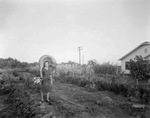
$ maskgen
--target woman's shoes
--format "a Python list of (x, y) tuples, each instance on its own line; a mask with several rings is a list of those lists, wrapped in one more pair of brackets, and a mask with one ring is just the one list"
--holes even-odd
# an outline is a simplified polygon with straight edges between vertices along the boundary
[(50, 100), (46, 100), (46, 101), (50, 106), (51, 104)]
[[(51, 105), (50, 99), (49, 101), (47, 98), (46, 102), (50, 105)], [(42, 100), (41, 99), (40, 104), (43, 104), (44, 102), (44, 100)]]
[(46, 102), (50, 102), (51, 101), (47, 99)]

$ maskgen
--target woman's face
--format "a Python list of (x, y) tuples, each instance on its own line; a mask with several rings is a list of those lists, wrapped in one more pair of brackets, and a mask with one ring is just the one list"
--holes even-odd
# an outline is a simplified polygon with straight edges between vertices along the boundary
[(47, 62), (45, 62), (45, 67), (49, 67), (49, 63)]

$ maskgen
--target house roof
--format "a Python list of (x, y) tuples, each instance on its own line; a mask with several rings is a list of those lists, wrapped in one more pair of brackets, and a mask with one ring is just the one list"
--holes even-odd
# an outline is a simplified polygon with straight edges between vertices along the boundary
[(146, 59), (150, 57), (150, 55), (145, 56), (147, 57), (143, 57)]
[[(136, 50), (142, 46), (146, 45), (150, 45), (150, 42), (144, 42), (138, 46), (134, 49), (121, 58), (118, 60), (121, 60), (128, 56), (129, 55)], [(145, 58), (147, 58), (146, 56)]]

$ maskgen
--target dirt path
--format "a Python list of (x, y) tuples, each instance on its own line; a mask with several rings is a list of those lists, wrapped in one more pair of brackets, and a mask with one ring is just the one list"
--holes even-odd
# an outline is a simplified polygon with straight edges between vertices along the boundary
[(70, 84), (59, 83), (55, 83), (54, 87), (55, 89), (56, 90), (52, 93), (50, 98), (52, 102), (52, 105), (48, 105), (47, 103), (44, 103), (44, 107), (43, 109), (49, 113), (52, 112), (55, 116), (63, 118), (135, 118), (130, 116), (125, 112), (125, 111), (120, 108), (120, 103), (126, 102), (125, 98), (121, 96), (117, 95), (114, 95), (113, 93), (105, 91), (93, 92), (89, 92), (84, 88), (80, 87)]

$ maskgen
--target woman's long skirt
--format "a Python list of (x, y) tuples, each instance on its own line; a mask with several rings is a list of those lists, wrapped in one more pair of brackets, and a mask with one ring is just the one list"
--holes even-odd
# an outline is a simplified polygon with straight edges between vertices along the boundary
[(42, 83), (41, 88), (43, 93), (45, 93), (52, 92), (52, 88), (51, 81), (49, 78), (45, 78), (42, 80)]

